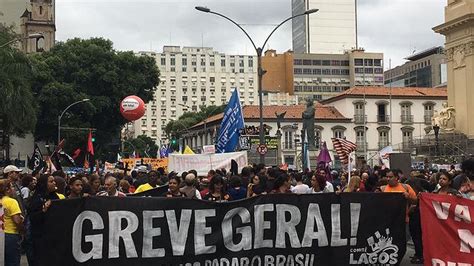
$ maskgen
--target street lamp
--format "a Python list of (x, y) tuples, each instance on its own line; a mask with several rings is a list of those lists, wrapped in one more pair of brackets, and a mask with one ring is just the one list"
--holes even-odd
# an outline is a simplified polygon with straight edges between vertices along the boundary
[(439, 133), (440, 127), (437, 125), (433, 125), (432, 127), (434, 131), (435, 137), (436, 152), (436, 156), (439, 156)]
[(35, 39), (39, 38), (44, 37), (43, 34), (39, 33), (32, 33), (34, 34), (30, 34), (26, 37), (21, 37), (15, 38), (5, 43), (0, 45), (0, 48), (2, 48), (10, 44), (19, 40), (28, 39)]
[(91, 100), (87, 98), (79, 101), (77, 101), (73, 103), (66, 107), (58, 117), (58, 142), (57, 142), (59, 146), (60, 140), (61, 119), (62, 117), (68, 109), (77, 104), (84, 102), (90, 101)]
[[(229, 21), (238, 27), (248, 38), (252, 44), (256, 52), (258, 61), (258, 83), (259, 105), (259, 133), (260, 145), (265, 145), (265, 140), (263, 122), (263, 103), (262, 78), (266, 71), (262, 69), (262, 61), (261, 63), (262, 53), (263, 49), (271, 36), (278, 28), (286, 22), (296, 17), (307, 15), (317, 12), (320, 9), (312, 9), (308, 10), (303, 13), (292, 16), (284, 20), (273, 29), (267, 37), (261, 47), (256, 46), (253, 40), (247, 32), (237, 23), (235, 21), (224, 15), (213, 11), (206, 7), (196, 6), (195, 9), (202, 12), (214, 14), (223, 18)], [(260, 157), (260, 163), (265, 165), (265, 155), (261, 154)]]

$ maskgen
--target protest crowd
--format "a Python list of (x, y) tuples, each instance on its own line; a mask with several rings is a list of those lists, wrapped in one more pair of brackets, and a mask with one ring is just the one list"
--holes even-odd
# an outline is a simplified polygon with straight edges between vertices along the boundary
[(308, 170), (301, 172), (260, 165), (245, 166), (240, 172), (223, 169), (210, 170), (206, 176), (198, 176), (195, 170), (180, 173), (172, 172), (166, 173), (163, 168), (148, 171), (143, 165), (128, 173), (95, 173), (89, 174), (79, 173), (70, 175), (63, 172), (24, 174), (22, 170), (10, 164), (3, 169), (3, 177), (0, 181), (0, 198), (4, 209), (5, 253), (5, 265), (20, 265), (21, 253), (26, 254), (29, 265), (37, 265), (40, 256), (38, 252), (44, 230), (43, 226), (45, 214), (50, 206), (57, 200), (85, 197), (120, 197), (125, 198), (130, 195), (147, 191), (162, 186), (167, 186), (167, 190), (163, 196), (172, 198), (177, 197), (219, 202), (234, 201), (265, 194), (292, 193), (302, 194), (321, 193), (374, 193), (397, 192), (402, 193), (407, 200), (406, 222), (415, 248), (410, 261), (415, 264), (423, 263), (423, 251), (421, 233), (420, 213), (417, 195), (422, 192), (445, 194), (474, 200), (474, 159), (468, 159), (462, 163), (461, 172), (453, 168), (449, 171), (413, 170), (407, 174), (397, 169), (372, 168), (364, 164), (361, 168), (350, 173), (331, 170), (326, 167), (320, 167), (313, 171)]

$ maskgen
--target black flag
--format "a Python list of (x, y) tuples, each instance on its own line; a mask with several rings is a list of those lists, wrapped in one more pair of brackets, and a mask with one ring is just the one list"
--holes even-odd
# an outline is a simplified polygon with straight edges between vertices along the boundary
[(46, 164), (44, 160), (43, 161), (43, 156), (37, 144), (35, 142), (35, 147), (32, 155), (31, 158), (28, 163), (28, 168), (29, 168), (35, 172), (36, 172), (42, 169)]

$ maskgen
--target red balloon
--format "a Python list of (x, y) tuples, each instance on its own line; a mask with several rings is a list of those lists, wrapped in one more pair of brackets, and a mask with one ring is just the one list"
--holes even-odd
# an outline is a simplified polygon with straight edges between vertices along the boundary
[(145, 114), (145, 110), (146, 110), (145, 104), (142, 99), (137, 96), (133, 95), (131, 95), (123, 99), (120, 105), (120, 111), (123, 117), (129, 121), (133, 121), (139, 119)]

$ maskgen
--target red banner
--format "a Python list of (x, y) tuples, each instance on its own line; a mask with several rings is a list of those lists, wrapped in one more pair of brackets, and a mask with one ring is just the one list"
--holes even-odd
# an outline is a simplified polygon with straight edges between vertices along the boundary
[(454, 196), (422, 193), (420, 199), (420, 205), (422, 229), (423, 241), (423, 250), (425, 265), (442, 266), (469, 266), (474, 265), (474, 225), (472, 221), (474, 217), (474, 201)]

